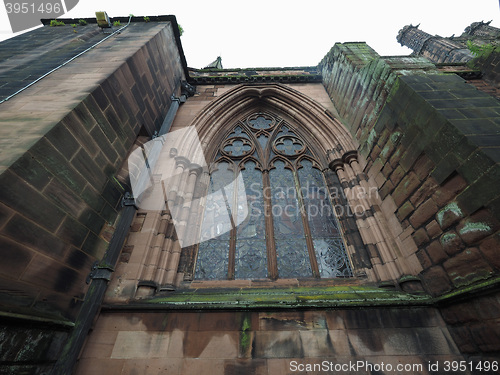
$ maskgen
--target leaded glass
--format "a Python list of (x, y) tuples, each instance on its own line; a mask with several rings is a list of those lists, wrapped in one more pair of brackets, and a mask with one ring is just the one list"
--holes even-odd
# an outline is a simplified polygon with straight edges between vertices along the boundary
[(258, 138), (259, 143), (264, 151), (264, 148), (265, 150), (268, 140), (268, 136), (261, 134)]
[(294, 277), (308, 277), (312, 276), (311, 266), (310, 266), (307, 247), (298, 198), (292, 171), (285, 168), (285, 163), (279, 160), (274, 162), (274, 168), (270, 172), (270, 179), (272, 199), (272, 214), (279, 276), (287, 278)]
[(266, 130), (271, 128), (272, 120), (267, 119), (263, 116), (259, 116), (254, 119), (249, 120), (249, 123), (252, 128), (257, 129), (264, 129)]
[[(235, 266), (235, 277), (238, 279), (246, 279), (263, 278), (267, 277), (267, 251), (265, 235), (265, 223), (263, 203), (262, 184), (262, 173), (256, 169), (256, 162), (250, 161), (244, 164), (245, 169), (242, 172), (246, 195), (248, 214), (246, 219), (237, 227)], [(239, 205), (237, 209), (242, 209)]]
[(223, 190), (234, 177), (234, 172), (231, 171), (229, 163), (219, 163), (219, 169), (211, 175), (208, 193), (206, 198), (205, 209), (201, 230), (201, 236), (196, 267), (195, 279), (222, 279), (227, 278), (229, 249), (229, 243), (231, 224), (228, 211), (229, 207), (226, 197), (228, 193), (232, 194), (231, 187), (227, 191)]
[(275, 141), (275, 148), (278, 153), (282, 155), (289, 156), (295, 156), (301, 153), (305, 150), (305, 146), (302, 141), (295, 137), (291, 136), (282, 136)]
[(239, 157), (244, 156), (250, 154), (253, 148), (249, 140), (245, 138), (241, 137), (234, 137), (226, 141), (223, 146), (223, 150), (225, 154), (231, 157)]
[(314, 245), (314, 249), (321, 277), (348, 277), (353, 275), (347, 257), (343, 242), (336, 219), (333, 213), (333, 207), (330, 201), (329, 194), (327, 189), (321, 172), (316, 168), (314, 168), (312, 162), (308, 160), (301, 160), (301, 167), (298, 172), (304, 204), (304, 208), (305, 214), (308, 220), (310, 230)]
[[(232, 278), (241, 279), (321, 277), (352, 277), (352, 271), (322, 172), (318, 169), (313, 150), (282, 120), (267, 114), (255, 114), (246, 123), (240, 121), (222, 143), (217, 152), (215, 167), (212, 171), (201, 233), (202, 241), (199, 246), (196, 268), (196, 279), (219, 279)], [(221, 222), (225, 214), (230, 219)], [(272, 214), (265, 216), (265, 208)], [(269, 171), (269, 175), (264, 175), (262, 171)]]
[(226, 279), (228, 272), (228, 264), (230, 243), (228, 238), (223, 238), (226, 236), (222, 236), (219, 238), (210, 240), (200, 243), (196, 267), (195, 279), (204, 280), (212, 280)]

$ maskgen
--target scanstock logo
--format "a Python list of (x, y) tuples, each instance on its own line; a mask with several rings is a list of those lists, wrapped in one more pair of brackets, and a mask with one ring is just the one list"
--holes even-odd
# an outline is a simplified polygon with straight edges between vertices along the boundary
[(12, 30), (14, 33), (29, 29), (41, 25), (40, 19), (54, 19), (62, 16), (73, 8), (78, 4), (79, 0), (4, 0), (4, 4), (7, 12)]
[[(226, 233), (240, 224), (245, 220), (249, 212), (243, 178), (240, 171), (236, 174), (228, 170), (210, 171), (210, 178), (207, 177), (209, 171), (198, 134), (193, 125), (155, 138), (133, 151), (128, 159), (129, 174), (135, 205), (140, 209), (148, 211), (159, 211), (168, 210), (177, 233), (181, 247), (187, 247), (219, 236)], [(203, 216), (204, 212), (203, 207), (209, 207), (212, 215), (208, 218)], [(201, 189), (204, 195), (194, 194)], [(204, 183), (199, 182), (205, 178)]]

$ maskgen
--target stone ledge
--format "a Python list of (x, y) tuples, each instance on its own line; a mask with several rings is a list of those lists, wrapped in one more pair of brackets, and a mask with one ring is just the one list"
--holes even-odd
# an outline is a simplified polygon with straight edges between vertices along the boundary
[(189, 310), (204, 309), (242, 309), (246, 310), (267, 308), (276, 309), (318, 308), (384, 306), (427, 306), (431, 300), (430, 296), (423, 294), (411, 294), (394, 290), (381, 289), (376, 286), (331, 286), (318, 288), (308, 287), (263, 289), (253, 288), (249, 289), (243, 288), (198, 289), (185, 291), (179, 291), (168, 294), (158, 295), (150, 299), (130, 302), (129, 304), (107, 304), (102, 308), (109, 309), (138, 309), (143, 310), (154, 309), (185, 309)]

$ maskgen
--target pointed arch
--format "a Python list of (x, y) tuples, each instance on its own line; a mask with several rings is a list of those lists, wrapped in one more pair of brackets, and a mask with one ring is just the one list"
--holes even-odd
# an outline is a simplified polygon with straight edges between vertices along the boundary
[[(338, 120), (330, 116), (327, 111), (322, 105), (300, 92), (288, 86), (281, 84), (274, 84), (258, 85), (242, 84), (234, 87), (206, 106), (202, 112), (189, 124), (196, 127), (203, 148), (208, 158), (212, 157), (214, 146), (220, 144), (225, 134), (222, 130), (230, 123), (236, 123), (239, 119), (248, 117), (255, 112), (268, 110), (284, 118), (287, 122), (297, 124), (304, 136), (311, 139), (319, 148), (325, 159), (326, 163), (339, 158), (345, 153), (357, 150), (357, 145), (348, 131)], [(185, 145), (187, 153), (193, 145)]]

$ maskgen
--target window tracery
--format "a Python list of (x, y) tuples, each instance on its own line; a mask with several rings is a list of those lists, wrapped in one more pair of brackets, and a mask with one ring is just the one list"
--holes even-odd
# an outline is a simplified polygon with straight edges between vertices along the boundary
[[(210, 200), (206, 201), (202, 228), (211, 228), (212, 233), (202, 233), (202, 239), (208, 239), (199, 244), (195, 270), (195, 279), (261, 279), (322, 277), (327, 278), (352, 276), (352, 271), (321, 167), (311, 147), (297, 131), (282, 119), (268, 113), (255, 113), (243, 121), (239, 121), (228, 133), (217, 151), (210, 174), (209, 193), (220, 192), (218, 201)], [(227, 210), (233, 219), (225, 227), (205, 225), (211, 221), (216, 222), (217, 216), (221, 210)]]

